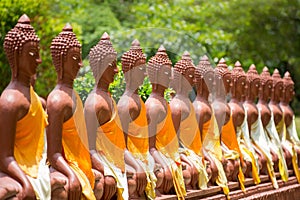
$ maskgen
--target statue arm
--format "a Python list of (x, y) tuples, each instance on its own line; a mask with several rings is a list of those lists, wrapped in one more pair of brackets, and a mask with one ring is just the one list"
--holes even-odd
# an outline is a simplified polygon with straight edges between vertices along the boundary
[(18, 118), (18, 113), (19, 107), (13, 103), (6, 101), (0, 100), (0, 121), (2, 124), (2, 127), (0, 129), (0, 144), (1, 148), (0, 155), (0, 170), (19, 182), (23, 188), (23, 192), (22, 196), (25, 198), (27, 196), (31, 196), (32, 198), (36, 198), (34, 192), (30, 182), (23, 171), (20, 167), (15, 159), (14, 154), (14, 146), (17, 120)]
[(132, 106), (131, 102), (130, 101), (129, 103), (130, 99), (125, 97), (121, 97), (121, 98), (118, 103), (118, 112), (121, 123), (122, 128), (125, 140), (126, 147), (127, 145), (127, 139), (129, 124), (129, 123), (134, 120), (131, 118)]
[[(47, 132), (47, 156), (52, 167), (63, 174), (68, 178), (69, 182), (69, 198), (80, 198), (81, 192), (81, 186), (79, 181), (76, 175), (70, 167), (66, 161), (62, 154), (62, 132), (63, 124), (65, 120), (66, 107), (68, 107), (65, 102), (69, 101), (65, 99), (67, 98), (63, 98), (57, 94), (56, 98), (51, 99), (51, 97), (47, 98), (51, 100), (47, 102), (47, 106), (48, 120), (49, 124), (46, 130)], [(72, 106), (69, 106), (70, 113), (72, 113)]]
[(89, 147), (91, 160), (92, 164), (92, 168), (97, 170), (104, 174), (104, 168), (102, 163), (99, 157), (96, 147), (97, 129), (99, 125), (97, 118), (97, 114), (95, 109), (94, 104), (90, 103), (88, 98), (85, 103), (84, 112), (85, 119), (88, 137)]

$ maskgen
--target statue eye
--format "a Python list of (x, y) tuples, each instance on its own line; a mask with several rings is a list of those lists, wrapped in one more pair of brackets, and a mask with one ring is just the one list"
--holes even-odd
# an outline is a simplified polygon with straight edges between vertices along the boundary
[(169, 75), (169, 72), (165, 71), (164, 74)]
[(78, 57), (73, 56), (73, 58), (72, 56), (73, 60), (75, 60), (76, 62), (77, 58)]
[(226, 80), (228, 84), (230, 81), (228, 78), (227, 80)]
[(29, 54), (30, 56), (34, 56), (36, 54), (34, 52), (30, 51)]
[(193, 78), (193, 75), (189, 75), (190, 78)]
[(240, 84), (245, 85), (245, 83), (243, 82)]

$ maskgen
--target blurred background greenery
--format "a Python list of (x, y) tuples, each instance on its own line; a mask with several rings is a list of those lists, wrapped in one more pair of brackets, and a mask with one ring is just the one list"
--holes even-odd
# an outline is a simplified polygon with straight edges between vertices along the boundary
[[(195, 64), (199, 63), (199, 58), (205, 54), (209, 56), (213, 65), (223, 56), (226, 60), (228, 65), (232, 66), (235, 61), (239, 60), (246, 71), (253, 62), (261, 73), (263, 66), (268, 66), (271, 72), (277, 67), (282, 75), (288, 70), (291, 74), (295, 84), (296, 95), (292, 104), (296, 114), (300, 115), (300, 82), (296, 81), (300, 76), (300, 0), (271, 0), (267, 1), (255, 0), (172, 0), (130, 1), (120, 0), (0, 0), (0, 9), (1, 28), (0, 33), (0, 71), (1, 75), (0, 94), (10, 80), (10, 69), (2, 47), (5, 35), (16, 23), (19, 18), (24, 12), (31, 18), (32, 24), (41, 40), (41, 56), (43, 61), (38, 70), (36, 88), (37, 93), (45, 97), (54, 87), (56, 80), (56, 74), (51, 60), (50, 47), (51, 40), (61, 31), (66, 22), (70, 22), (81, 43), (85, 67), (81, 69), (79, 76), (75, 82), (75, 87), (84, 101), (94, 84), (92, 75), (89, 69), (88, 56), (89, 49), (97, 43), (104, 32), (108, 32), (119, 57), (128, 50), (133, 39), (138, 38), (148, 59), (153, 56), (161, 44), (165, 46), (173, 63), (179, 59), (184, 50), (188, 50), (191, 54)], [(113, 97), (117, 100), (124, 90), (125, 84), (121, 71), (116, 77), (110, 88)], [(140, 94), (145, 101), (151, 91), (150, 82), (146, 79), (140, 90)]]

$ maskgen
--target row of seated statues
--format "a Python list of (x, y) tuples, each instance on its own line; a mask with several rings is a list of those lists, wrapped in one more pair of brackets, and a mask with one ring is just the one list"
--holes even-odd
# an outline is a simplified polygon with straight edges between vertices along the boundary
[[(300, 141), (297, 135), (293, 111), (289, 105), (294, 96), (294, 84), (288, 71), (282, 79), (277, 68), (271, 76), (266, 66), (260, 76), (253, 64), (245, 74), (240, 62), (236, 62), (231, 71), (223, 58), (216, 65), (213, 69), (207, 56), (203, 56), (196, 67), (188, 52), (184, 52), (181, 59), (173, 66), (163, 46), (159, 48), (156, 54), (147, 62), (138, 40), (134, 40), (130, 49), (122, 55), (121, 61), (126, 83), (126, 88), (117, 105), (108, 91), (109, 86), (118, 70), (117, 65), (117, 53), (114, 49), (107, 33), (103, 34), (98, 44), (91, 48), (89, 55), (90, 66), (95, 79), (95, 86), (83, 105), (79, 96), (73, 88), (73, 83), (82, 64), (81, 46), (69, 24), (53, 39), (50, 47), (54, 67), (57, 73), (57, 84), (48, 96), (45, 103), (34, 91), (32, 80), (41, 61), (39, 53), (39, 39), (30, 23), (30, 19), (24, 14), (13, 29), (6, 34), (4, 47), (12, 72), (11, 82), (2, 93), (0, 100), (0, 199), (154, 199), (162, 194), (176, 194), (179, 199), (184, 199), (188, 190), (203, 189), (218, 184), (229, 199), (228, 181), (238, 181), (241, 190), (245, 191), (244, 182), (245, 178), (252, 178), (255, 184), (260, 184), (260, 174), (268, 175), (274, 188), (278, 188), (275, 172), (279, 172), (283, 182), (288, 180), (288, 169), (292, 169), (300, 184), (299, 164), (300, 158)], [(152, 85), (152, 92), (144, 104), (137, 91), (147, 75)], [(169, 103), (164, 98), (164, 92), (170, 85), (176, 92)], [(196, 87), (196, 97), (192, 103), (189, 97), (189, 93)]]

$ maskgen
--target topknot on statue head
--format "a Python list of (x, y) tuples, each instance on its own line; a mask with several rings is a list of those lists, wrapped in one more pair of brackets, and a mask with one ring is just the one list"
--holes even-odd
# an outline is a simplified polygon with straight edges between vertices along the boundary
[(143, 53), (141, 46), (140, 48), (140, 43), (136, 38), (132, 43), (130, 50), (126, 52), (123, 54), (121, 59), (122, 65), (122, 69), (124, 73), (125, 73), (135, 67), (146, 64), (146, 57)]
[(52, 40), (50, 50), (51, 48), (51, 53), (53, 61), (53, 63), (57, 71), (59, 71), (62, 65), (62, 55), (64, 60), (65, 58), (66, 60), (67, 53), (69, 49), (73, 48), (77, 48), (81, 49), (81, 45), (77, 39), (72, 27), (68, 22), (64, 27), (62, 31), (63, 32), (60, 32), (58, 36), (57, 36)]
[(291, 77), (289, 72), (287, 71), (284, 75), (283, 79), (284, 87), (286, 88), (290, 86), (293, 86), (294, 88), (294, 82)]
[(278, 69), (275, 69), (272, 75), (273, 84), (273, 88), (276, 88), (274, 87), (278, 84), (283, 84), (283, 81), (280, 74)]
[(261, 86), (264, 86), (265, 85), (269, 82), (273, 82), (273, 81), (268, 68), (265, 66), (263, 69), (262, 73), (260, 75), (260, 82)]
[(111, 42), (110, 40), (110, 36), (105, 32), (100, 39), (100, 40), (97, 45), (91, 48), (91, 49), (89, 53), (89, 60), (92, 71), (95, 77), (101, 77), (102, 74), (108, 66), (112, 62), (116, 61), (117, 57), (117, 53), (113, 47)]
[(148, 75), (151, 83), (157, 81), (155, 80), (159, 71), (163, 66), (168, 67), (171, 69), (172, 65), (172, 63), (168, 56), (166, 52), (166, 50), (163, 45), (161, 45), (158, 50), (156, 54), (148, 61), (148, 65), (147, 67)]
[(216, 77), (219, 79), (222, 79), (226, 74), (230, 74), (231, 76), (231, 71), (229, 70), (225, 60), (224, 58), (221, 58), (217, 65), (215, 69), (214, 69)]
[(4, 41), (4, 49), (11, 68), (14, 69), (15, 65), (15, 51), (20, 54), (25, 43), (30, 42), (35, 42), (39, 44), (39, 39), (35, 32), (34, 28), (31, 26), (29, 17), (25, 14), (23, 14), (19, 19), (17, 23), (14, 28), (9, 31), (6, 35)]

